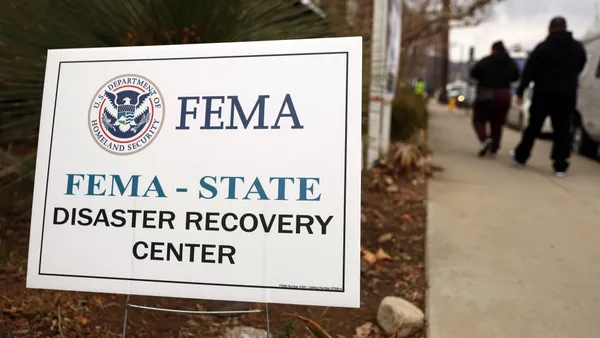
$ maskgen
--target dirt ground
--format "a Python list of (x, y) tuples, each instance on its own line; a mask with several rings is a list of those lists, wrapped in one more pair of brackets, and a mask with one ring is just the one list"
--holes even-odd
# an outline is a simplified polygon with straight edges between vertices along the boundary
[[(382, 298), (390, 295), (403, 297), (424, 310), (426, 283), (424, 265), (426, 208), (426, 185), (424, 180), (386, 176), (376, 169), (363, 174), (362, 207), (362, 232), (363, 260), (361, 264), (361, 307), (356, 309), (269, 304), (270, 326), (273, 333), (283, 331), (284, 326), (292, 320), (295, 324), (295, 337), (311, 337), (302, 323), (285, 315), (289, 313), (298, 314), (316, 321), (334, 337), (384, 337), (375, 324), (364, 334), (357, 334), (357, 327), (367, 328), (376, 321), (377, 308)], [(0, 337), (122, 337), (126, 296), (120, 295), (25, 289), (29, 229), (28, 200), (19, 207), (7, 208), (5, 202), (0, 209)], [(228, 328), (243, 325), (266, 328), (265, 313), (236, 316), (221, 316), (182, 314), (145, 310), (129, 307), (128, 312), (127, 337), (218, 337)], [(185, 310), (218, 310), (235, 309), (240, 303), (213, 302), (183, 299), (137, 296), (130, 296), (130, 304)], [(264, 304), (246, 304), (251, 309), (264, 309)], [(413, 337), (425, 337), (424, 332), (419, 332)]]

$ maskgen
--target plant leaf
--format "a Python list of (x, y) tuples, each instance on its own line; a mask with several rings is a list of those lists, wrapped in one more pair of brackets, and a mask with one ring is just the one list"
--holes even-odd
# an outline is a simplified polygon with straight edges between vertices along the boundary
[(363, 254), (363, 259), (369, 263), (371, 265), (376, 263), (377, 259), (376, 255), (372, 252), (368, 250), (361, 247), (361, 251)]
[(356, 327), (355, 332), (355, 334), (353, 338), (368, 338), (371, 333), (373, 330), (373, 323), (371, 322), (367, 322), (362, 325), (358, 327)]
[(392, 258), (391, 256), (380, 247), (375, 254), (376, 259), (379, 260), (391, 260)]
[(331, 336), (315, 322), (307, 318), (294, 314), (285, 314), (285, 315), (297, 318), (304, 322), (307, 327), (315, 337), (320, 338), (334, 338)]

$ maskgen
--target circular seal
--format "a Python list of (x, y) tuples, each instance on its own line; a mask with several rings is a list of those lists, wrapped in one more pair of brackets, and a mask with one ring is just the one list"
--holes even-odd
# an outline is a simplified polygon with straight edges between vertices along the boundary
[(126, 74), (114, 78), (106, 82), (95, 95), (91, 103), (89, 111), (89, 126), (90, 132), (96, 143), (103, 149), (113, 154), (122, 155), (129, 155), (145, 149), (157, 136), (161, 129), (164, 116), (164, 100), (157, 86), (151, 81), (143, 76), (132, 74)]

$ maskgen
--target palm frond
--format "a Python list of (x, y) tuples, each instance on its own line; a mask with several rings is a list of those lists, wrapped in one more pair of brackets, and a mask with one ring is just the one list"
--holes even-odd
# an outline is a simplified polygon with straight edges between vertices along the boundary
[[(333, 35), (332, 23), (309, 11), (307, 7), (290, 0), (80, 0), (2, 0), (0, 6), (0, 117), (0, 151), (14, 142), (35, 142), (37, 136), (44, 78), (47, 49), (194, 43), (202, 43), (324, 37)], [(27, 156), (4, 172), (17, 173), (22, 177), (31, 177), (35, 166), (35, 148)]]

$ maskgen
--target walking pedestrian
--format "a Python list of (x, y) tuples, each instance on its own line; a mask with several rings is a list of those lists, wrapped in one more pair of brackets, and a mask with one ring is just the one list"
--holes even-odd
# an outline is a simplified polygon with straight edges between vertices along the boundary
[(517, 91), (518, 103), (522, 104), (522, 95), (531, 82), (535, 83), (528, 126), (523, 133), (521, 141), (517, 147), (509, 153), (510, 159), (520, 166), (524, 166), (529, 158), (536, 138), (539, 134), (546, 118), (550, 115), (553, 131), (553, 143), (551, 157), (556, 177), (564, 177), (569, 167), (569, 160), (571, 152), (570, 133), (572, 120), (576, 111), (576, 101), (579, 76), (587, 61), (586, 52), (582, 44), (573, 38), (572, 33), (567, 30), (567, 21), (562, 17), (555, 17), (549, 22), (549, 34), (545, 40), (537, 45), (527, 60), (520, 85)]
[(426, 84), (420, 77), (416, 80), (414, 88), (414, 93), (417, 95), (422, 96), (425, 94), (426, 90)]
[[(502, 41), (498, 41), (492, 44), (492, 50), (490, 55), (477, 62), (471, 70), (471, 77), (477, 80), (477, 88), (473, 111), (472, 123), (477, 136), (480, 142), (480, 148), (477, 156), (482, 157), (488, 154), (495, 156), (500, 147), (503, 128), (512, 99), (510, 85), (518, 80), (520, 75), (519, 68), (515, 61), (511, 58), (506, 50)], [(490, 132), (488, 133), (488, 123)]]

